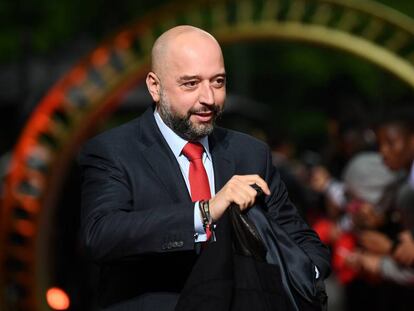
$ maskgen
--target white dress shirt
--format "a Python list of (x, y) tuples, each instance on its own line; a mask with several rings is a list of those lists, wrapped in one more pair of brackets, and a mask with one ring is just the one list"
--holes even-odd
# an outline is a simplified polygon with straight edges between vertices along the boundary
[[(189, 177), (190, 162), (185, 155), (182, 154), (182, 149), (189, 142), (179, 136), (164, 123), (157, 110), (155, 108), (154, 115), (158, 127), (177, 160), (190, 195), (191, 196)], [(208, 138), (203, 136), (198, 142), (202, 144), (204, 148), (203, 158), (202, 159), (208, 178), (210, 187), (211, 195), (215, 195), (214, 174), (212, 159), (209, 149)], [(196, 202), (194, 208), (194, 218), (195, 238), (195, 242), (203, 242), (207, 240), (207, 236), (203, 227), (200, 211), (198, 202)]]

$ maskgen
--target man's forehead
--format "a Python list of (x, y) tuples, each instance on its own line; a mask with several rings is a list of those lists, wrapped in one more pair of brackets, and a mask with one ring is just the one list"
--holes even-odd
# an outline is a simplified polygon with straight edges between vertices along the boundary
[(179, 58), (172, 58), (170, 62), (166, 62), (165, 69), (165, 73), (168, 74), (176, 80), (206, 79), (212, 79), (219, 76), (226, 76), (224, 64), (222, 61), (216, 60), (203, 62), (197, 62), (197, 59), (193, 59), (191, 60), (185, 57)]
[(189, 76), (222, 74), (225, 72), (224, 65), (224, 61), (220, 49), (214, 45), (192, 44), (187, 42), (173, 48), (167, 53), (162, 61), (163, 67), (166, 71), (172, 71), (181, 77)]

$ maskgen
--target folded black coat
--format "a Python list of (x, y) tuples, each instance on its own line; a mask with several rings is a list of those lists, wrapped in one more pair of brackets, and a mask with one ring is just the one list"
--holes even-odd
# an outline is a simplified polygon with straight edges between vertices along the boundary
[(327, 299), (322, 278), (315, 279), (315, 266), (308, 257), (301, 249), (276, 223), (271, 221), (266, 217), (264, 209), (256, 206), (249, 210), (249, 218), (241, 213), (237, 206), (232, 206), (220, 221), (218, 225), (217, 242), (209, 244), (203, 251), (194, 267), (180, 296), (176, 311), (227, 311), (232, 310), (243, 311), (247, 310), (264, 311), (317, 311), (326, 309)]
[[(260, 237), (267, 251), (266, 256), (266, 262), (280, 273), (280, 279), (285, 293), (288, 298), (292, 310), (298, 311), (305, 310), (327, 310), (327, 296), (324, 283), (324, 276), (320, 276), (316, 278), (316, 267), (305, 252), (300, 248), (278, 224), (269, 217), (266, 217), (265, 212), (259, 208), (249, 210), (249, 220), (252, 225), (252, 230), (256, 230)], [(244, 217), (241, 213), (240, 218)]]

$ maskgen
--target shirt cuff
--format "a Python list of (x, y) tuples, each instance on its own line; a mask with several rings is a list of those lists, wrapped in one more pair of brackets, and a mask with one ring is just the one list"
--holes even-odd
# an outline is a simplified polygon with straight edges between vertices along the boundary
[(199, 204), (199, 202), (196, 202), (194, 206), (194, 223), (195, 235), (194, 235), (196, 244), (197, 243), (199, 242), (203, 242), (207, 241), (207, 236), (203, 226), (201, 214)]

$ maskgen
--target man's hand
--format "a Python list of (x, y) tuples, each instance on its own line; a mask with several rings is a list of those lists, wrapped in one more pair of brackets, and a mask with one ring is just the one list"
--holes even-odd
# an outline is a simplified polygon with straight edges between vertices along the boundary
[(380, 276), (380, 274), (381, 256), (376, 255), (367, 253), (362, 253), (360, 259), (362, 271), (371, 275), (372, 276)]
[(413, 266), (414, 264), (414, 241), (412, 236), (410, 232), (409, 231), (405, 231), (400, 234), (399, 238), (400, 242), (397, 247), (393, 255), (394, 259), (401, 264), (407, 266)]
[(211, 218), (212, 217), (215, 222), (220, 218), (228, 207), (233, 203), (237, 204), (241, 210), (247, 209), (253, 205), (256, 199), (257, 191), (250, 186), (253, 184), (257, 184), (263, 191), (265, 195), (270, 195), (270, 191), (266, 182), (258, 175), (234, 175), (216, 195), (209, 200)]
[(381, 256), (370, 253), (364, 252), (358, 249), (357, 251), (350, 253), (345, 259), (347, 266), (351, 267), (355, 270), (361, 273), (367, 273), (372, 276), (378, 276), (380, 271)]
[(376, 254), (380, 255), (389, 254), (392, 248), (392, 241), (385, 235), (377, 231), (369, 230), (364, 230), (359, 233), (359, 241), (362, 247), (367, 251)]

